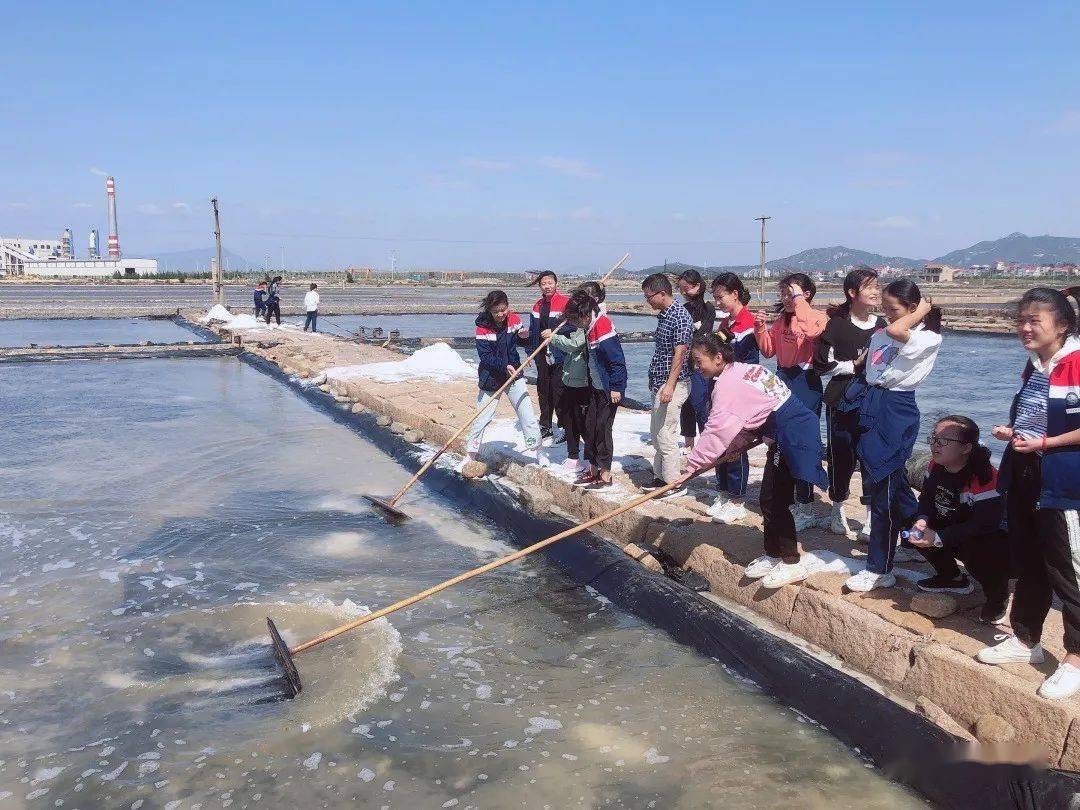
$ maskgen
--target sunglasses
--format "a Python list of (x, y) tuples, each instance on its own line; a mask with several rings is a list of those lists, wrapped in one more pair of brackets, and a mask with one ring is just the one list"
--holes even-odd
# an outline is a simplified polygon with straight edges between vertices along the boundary
[(929, 446), (946, 446), (951, 443), (964, 444), (970, 443), (965, 440), (941, 436), (936, 434), (933, 434), (928, 437), (927, 442)]

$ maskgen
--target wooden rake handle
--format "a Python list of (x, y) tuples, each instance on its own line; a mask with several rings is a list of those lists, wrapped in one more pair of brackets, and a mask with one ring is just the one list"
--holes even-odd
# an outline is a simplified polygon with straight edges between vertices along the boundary
[(442, 582), (419, 593), (331, 630), (291, 649), (291, 654), (296, 655), (346, 632), (407, 607), (460, 583), (510, 563), (625, 512), (687, 482), (699, 473), (693, 472), (684, 475), (675, 481), (646, 494), (636, 497), (618, 508), (481, 566)]
[[(387, 503), (390, 507), (395, 507), (397, 503), (419, 479), (481, 415), (513, 382), (516, 378), (522, 374), (526, 366), (549, 345), (555, 332), (562, 324), (561, 320), (552, 331), (552, 337), (543, 340), (539, 345), (514, 372), (503, 385), (492, 394), (490, 399), (479, 408), (473, 414), (450, 438), (404, 485)], [(630, 257), (630, 253), (626, 253), (607, 273), (601, 280), (601, 284), (605, 283)]]

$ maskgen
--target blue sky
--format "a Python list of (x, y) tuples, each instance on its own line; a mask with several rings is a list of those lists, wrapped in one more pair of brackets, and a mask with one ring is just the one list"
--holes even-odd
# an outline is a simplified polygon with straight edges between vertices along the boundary
[(387, 265), (393, 250), (400, 266), (591, 269), (632, 250), (634, 267), (676, 258), (697, 263), (756, 262), (757, 215), (770, 214), (770, 257), (834, 243), (894, 255), (928, 257), (1014, 231), (1080, 236), (1076, 191), (1080, 183), (1080, 17), (1072, 3), (881, 3), (657, 4), (613, 3), (169, 3), (8, 3), (0, 62), (0, 233), (48, 237), (71, 225), (82, 251), (88, 227), (106, 228), (102, 171), (117, 177), (121, 242), (127, 256), (210, 245), (209, 196), (220, 197), (226, 246), (255, 263), (286, 248), (290, 266)]

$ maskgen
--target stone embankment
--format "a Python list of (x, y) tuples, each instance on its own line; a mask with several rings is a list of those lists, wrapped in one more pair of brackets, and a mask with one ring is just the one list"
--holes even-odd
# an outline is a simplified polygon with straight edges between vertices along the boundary
[[(711, 522), (704, 510), (715, 494), (710, 476), (695, 479), (688, 496), (668, 502), (650, 502), (598, 526), (596, 530), (644, 564), (656, 565), (645, 549), (658, 546), (682, 565), (707, 577), (714, 596), (750, 610), (762, 626), (796, 635), (817, 650), (832, 654), (894, 699), (918, 711), (959, 738), (1039, 747), (1053, 766), (1080, 771), (1080, 702), (1039, 699), (1035, 689), (1063, 656), (1061, 615), (1054, 610), (1043, 637), (1050, 653), (1045, 664), (992, 667), (978, 663), (972, 656), (1006, 629), (977, 623), (981, 594), (964, 597), (920, 594), (910, 581), (929, 570), (918, 563), (903, 563), (897, 587), (861, 594), (843, 593), (844, 567), (858, 568), (866, 557), (865, 547), (852, 535), (841, 537), (813, 529), (800, 537), (806, 550), (819, 554), (824, 568), (803, 583), (769, 591), (742, 576), (746, 564), (761, 552), (760, 517), (755, 513), (742, 525), (724, 526)], [(408, 438), (440, 446), (471, 413), (477, 392), (473, 380), (433, 383), (332, 380), (323, 387), (344, 407), (375, 412), (396, 432), (412, 431)], [(611, 510), (637, 492), (635, 485), (649, 476), (649, 451), (640, 441), (634, 455), (623, 455), (613, 490), (588, 492), (573, 488), (557, 463), (565, 451), (553, 447), (551, 468), (530, 464), (503, 443), (486, 444), (484, 455), (491, 471), (519, 490), (523, 506), (539, 513), (556, 509), (583, 521)], [(327, 368), (403, 359), (390, 349), (286, 329), (259, 329), (239, 333), (243, 349), (267, 359), (295, 377), (319, 380)], [(624, 413), (625, 424), (648, 424), (644, 417)], [(751, 458), (760, 481), (761, 454), (753, 453)], [(863, 513), (852, 500), (848, 512), (857, 517)], [(507, 404), (501, 404), (498, 416), (512, 417)], [(235, 336), (217, 327), (227, 340)]]

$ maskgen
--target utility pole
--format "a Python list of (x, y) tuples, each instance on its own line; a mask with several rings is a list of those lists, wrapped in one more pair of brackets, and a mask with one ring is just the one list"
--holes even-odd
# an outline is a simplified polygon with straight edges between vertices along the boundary
[(760, 258), (759, 273), (759, 300), (764, 303), (765, 294), (764, 290), (765, 284), (766, 256), (766, 246), (767, 242), (765, 238), (766, 221), (772, 218), (769, 216), (761, 216), (754, 219), (761, 222)]
[(214, 232), (216, 243), (216, 262), (213, 271), (213, 279), (215, 302), (220, 305), (224, 306), (225, 302), (224, 287), (222, 281), (222, 254), (218, 202), (217, 198), (211, 198), (214, 220)]
[(391, 278), (392, 282), (395, 278), (396, 270), (396, 251), (391, 253)]
[(283, 244), (281, 248), (282, 264), (282, 274), (286, 273), (286, 249)]

